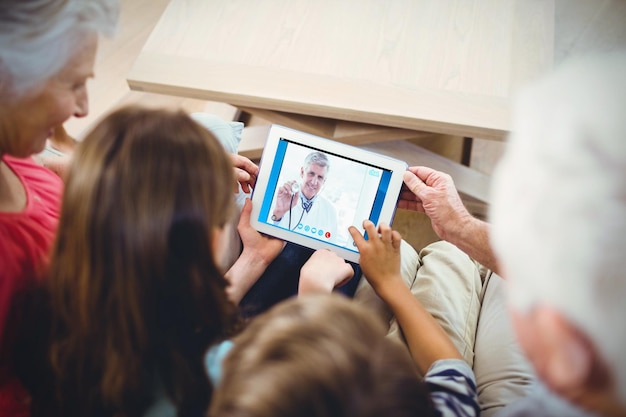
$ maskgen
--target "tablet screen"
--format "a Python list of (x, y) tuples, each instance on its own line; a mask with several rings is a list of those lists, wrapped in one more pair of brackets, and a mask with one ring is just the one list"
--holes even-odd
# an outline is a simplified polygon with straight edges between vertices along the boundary
[(267, 184), (259, 212), (258, 221), (272, 227), (290, 231), (327, 244), (358, 254), (357, 249), (348, 231), (348, 226), (353, 225), (363, 232), (362, 225), (363, 220), (369, 219), (377, 225), (388, 192), (392, 171), (378, 166), (290, 140), (280, 136), (271, 165)]

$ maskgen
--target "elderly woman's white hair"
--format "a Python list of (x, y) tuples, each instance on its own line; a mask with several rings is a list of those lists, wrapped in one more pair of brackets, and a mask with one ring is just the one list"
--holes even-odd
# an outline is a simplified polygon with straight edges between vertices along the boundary
[(540, 82), (526, 89), (518, 99), (508, 148), (494, 176), (492, 213), (492, 240), (503, 270), (510, 283), (509, 299), (512, 306), (523, 311), (541, 303), (556, 308), (591, 339), (600, 354), (613, 371), (622, 402), (626, 404), (626, 280), (626, 52), (600, 56), (591, 56), (571, 62)]
[(65, 65), (72, 51), (76, 49), (87, 33), (101, 33), (109, 36), (114, 30), (117, 21), (118, 9), (117, 0), (1, 0), (0, 5), (0, 96), (4, 100), (21, 96), (39, 88)]

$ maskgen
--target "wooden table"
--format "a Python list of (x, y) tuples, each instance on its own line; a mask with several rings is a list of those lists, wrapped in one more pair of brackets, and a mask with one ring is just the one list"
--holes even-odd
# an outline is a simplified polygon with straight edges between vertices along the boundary
[(132, 89), (228, 103), (274, 122), (353, 144), (396, 141), (433, 133), (502, 140), (509, 130), (511, 97), (519, 86), (551, 68), (554, 43), (554, 0), (188, 0), (171, 0), (128, 75), (128, 82)]

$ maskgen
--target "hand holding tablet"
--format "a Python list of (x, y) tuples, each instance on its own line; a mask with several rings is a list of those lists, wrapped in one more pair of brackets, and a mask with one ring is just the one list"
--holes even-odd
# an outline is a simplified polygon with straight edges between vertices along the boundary
[(363, 234), (363, 221), (369, 218), (376, 226), (380, 222), (391, 224), (407, 164), (385, 156), (281, 126), (273, 125), (269, 132), (252, 198), (253, 206), (251, 225), (259, 231), (313, 249), (328, 248), (347, 260), (358, 262), (359, 252), (348, 230), (348, 226), (354, 226)]

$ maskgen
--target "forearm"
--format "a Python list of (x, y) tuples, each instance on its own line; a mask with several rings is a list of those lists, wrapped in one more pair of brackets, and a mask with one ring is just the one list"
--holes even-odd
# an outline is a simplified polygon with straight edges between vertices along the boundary
[(335, 286), (340, 285), (353, 277), (354, 273), (352, 267), (336, 254), (328, 250), (320, 249), (313, 253), (301, 269), (298, 290), (298, 295), (318, 293), (331, 293)]
[(268, 265), (266, 261), (249, 253), (244, 250), (241, 255), (227, 272), (225, 276), (229, 283), (226, 291), (228, 296), (233, 303), (238, 304), (248, 291), (256, 282), (264, 272)]
[(425, 374), (433, 363), (438, 360), (451, 358), (458, 359), (463, 358), (451, 340), (440, 325), (424, 307), (418, 299), (416, 299), (402, 280), (396, 280), (393, 285), (389, 285), (377, 291), (380, 297), (388, 304), (398, 321), (406, 340), (412, 356), (421, 372)]
[(301, 274), (298, 287), (298, 295), (315, 294), (317, 293), (322, 294), (329, 294), (333, 291), (334, 287), (334, 283), (319, 279), (308, 279)]
[(489, 234), (490, 224), (469, 215), (453, 230), (446, 234), (445, 239), (456, 246), (477, 262), (494, 272), (499, 274), (496, 258), (491, 246), (489, 239)]

